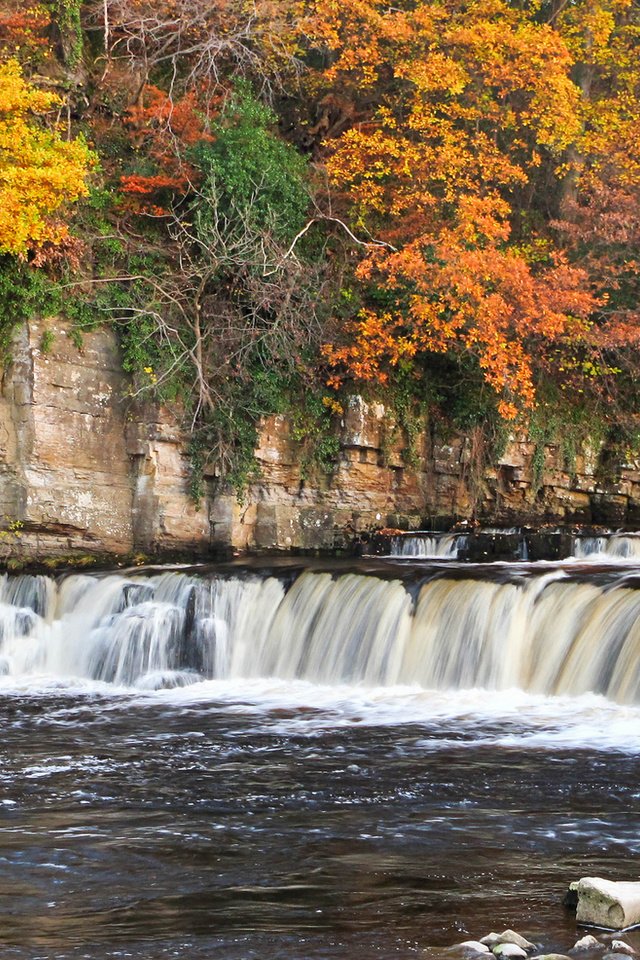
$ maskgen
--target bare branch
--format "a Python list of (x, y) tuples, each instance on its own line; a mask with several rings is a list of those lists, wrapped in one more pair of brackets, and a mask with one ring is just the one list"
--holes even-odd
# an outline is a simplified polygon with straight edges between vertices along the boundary
[(281, 262), (268, 272), (262, 273), (265, 278), (277, 272), (283, 261), (290, 257), (293, 253), (298, 243), (302, 238), (315, 223), (324, 222), (330, 222), (338, 224), (347, 234), (352, 241), (358, 245), (366, 247), (379, 247), (391, 250), (393, 252), (397, 252), (397, 248), (384, 241), (372, 239), (367, 241), (362, 240), (355, 236), (348, 226), (340, 219), (336, 217), (320, 215), (310, 219), (294, 238), (289, 247), (284, 254)]
[(265, 93), (281, 88), (282, 76), (298, 75), (303, 67), (286, 41), (291, 34), (290, 22), (295, 14), (295, 4), (290, 0), (281, 0), (276, 4), (268, 0), (256, 0), (252, 5), (236, 4), (228, 0), (177, 0), (170, 4), (157, 0), (93, 0), (85, 6), (85, 28), (101, 30), (104, 39), (107, 73), (111, 61), (126, 61), (134, 72), (141, 75), (143, 86), (156, 68), (170, 68), (172, 92), (177, 85), (187, 88), (203, 82), (212, 89), (219, 87), (221, 76), (228, 78), (236, 74), (250, 74), (260, 79)]

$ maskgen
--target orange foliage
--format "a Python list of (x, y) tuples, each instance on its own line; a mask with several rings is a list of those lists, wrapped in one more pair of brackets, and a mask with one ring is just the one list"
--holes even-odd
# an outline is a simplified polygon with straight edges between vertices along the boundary
[(35, 3), (31, 5), (26, 5), (20, 0), (4, 0), (0, 14), (0, 55), (4, 54), (10, 58), (17, 58), (23, 61), (48, 48), (48, 41), (46, 32), (51, 22), (51, 14), (43, 4)]
[(586, 319), (596, 303), (584, 271), (571, 266), (539, 236), (516, 240), (513, 229), (514, 198), (532, 182), (542, 161), (559, 164), (563, 153), (581, 138), (580, 91), (571, 78), (572, 57), (562, 37), (549, 26), (533, 22), (526, 13), (501, 0), (390, 6), (383, 0), (347, 0), (322, 6), (306, 21), (305, 30), (328, 55), (332, 65), (313, 80), (320, 91), (329, 82), (360, 105), (360, 117), (371, 103), (368, 122), (352, 126), (334, 143), (327, 164), (331, 178), (349, 200), (356, 224), (398, 248), (371, 248), (358, 269), (359, 278), (385, 291), (386, 309), (365, 308), (346, 332), (347, 342), (328, 345), (325, 354), (336, 367), (334, 383), (345, 375), (384, 381), (387, 368), (419, 352), (465, 351), (475, 355), (487, 381), (500, 394), (502, 414), (513, 418), (519, 405), (534, 405), (534, 360), (546, 346), (583, 338)]
[(125, 193), (148, 196), (163, 190), (185, 193), (188, 188), (191, 179), (186, 175), (178, 176), (156, 175), (150, 176), (130, 175), (121, 177), (121, 185)]
[[(154, 86), (146, 86), (137, 104), (127, 110), (126, 121), (130, 137), (136, 149), (143, 152), (154, 165), (162, 169), (162, 173), (125, 175), (121, 177), (121, 186), (124, 192), (139, 199), (143, 197), (152, 197), (163, 191), (184, 195), (197, 180), (197, 170), (185, 160), (183, 154), (184, 148), (211, 138), (206, 129), (215, 105), (211, 99), (203, 106), (199, 101), (197, 91), (189, 91), (175, 103), (167, 93)], [(158, 207), (139, 203), (133, 207), (139, 212), (158, 214)]]
[(204, 105), (200, 103), (197, 92), (192, 90), (176, 101), (167, 93), (155, 86), (147, 85), (140, 97), (139, 101), (127, 110), (126, 121), (130, 128), (132, 139), (137, 145), (141, 145), (147, 138), (152, 137), (154, 142), (154, 150), (162, 156), (166, 153), (172, 140), (177, 139), (184, 145), (191, 145), (208, 138), (207, 127), (214, 104), (211, 100)]

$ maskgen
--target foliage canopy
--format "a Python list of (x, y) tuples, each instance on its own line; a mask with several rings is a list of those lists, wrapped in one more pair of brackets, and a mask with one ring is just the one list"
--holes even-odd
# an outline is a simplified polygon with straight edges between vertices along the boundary
[[(214, 461), (220, 474), (233, 472), (224, 439), (247, 452), (257, 417), (312, 396), (328, 418), (341, 410), (338, 390), (354, 388), (395, 397), (404, 409), (430, 395), (469, 417), (470, 406), (503, 418), (530, 417), (542, 397), (566, 394), (622, 418), (637, 407), (640, 281), (640, 12), (631, 0), (535, 0), (517, 5), (506, 0), (327, 0), (61, 0), (28, 8), (10, 0), (0, 26), (0, 250), (58, 277), (78, 264), (82, 248), (96, 287), (84, 314), (107, 318), (121, 330), (136, 389), (183, 406), (194, 431), (197, 459)], [(87, 175), (95, 166), (94, 149), (101, 165), (95, 190), (87, 197)], [(80, 215), (68, 225), (71, 202)]]

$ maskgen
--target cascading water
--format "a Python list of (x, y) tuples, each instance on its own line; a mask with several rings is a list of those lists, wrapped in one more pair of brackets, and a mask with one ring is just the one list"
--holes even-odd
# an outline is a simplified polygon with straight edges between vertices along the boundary
[(599, 536), (575, 536), (573, 550), (574, 556), (578, 559), (640, 559), (640, 536), (613, 533)]
[(519, 528), (479, 528), (471, 535), (467, 533), (434, 533), (419, 531), (391, 536), (388, 556), (413, 560), (430, 559), (453, 560), (468, 560), (471, 553), (477, 560), (486, 559), (496, 559), (496, 552), (501, 560), (518, 561), (529, 561), (529, 548), (527, 540)]
[(461, 551), (465, 549), (468, 538), (465, 534), (443, 534), (420, 532), (412, 534), (405, 534), (392, 537), (391, 542), (391, 555), (399, 557), (456, 559)]
[(623, 703), (640, 703), (640, 592), (632, 575), (621, 571), (602, 582), (575, 579), (560, 566), (541, 574), (512, 575), (503, 582), (471, 578), (459, 571), (455, 580), (441, 575), (415, 583), (356, 573), (301, 572), (289, 588), (279, 577), (254, 575), (197, 577), (173, 572), (155, 576), (69, 576), (58, 585), (46, 577), (4, 578), (0, 594), (0, 651), (4, 674), (88, 678), (122, 686), (178, 686), (205, 678), (242, 679), (273, 677), (324, 684), (363, 684), (370, 687), (416, 684), (425, 689), (462, 689), (476, 687), (502, 691), (516, 686), (531, 693), (573, 695), (593, 691)]

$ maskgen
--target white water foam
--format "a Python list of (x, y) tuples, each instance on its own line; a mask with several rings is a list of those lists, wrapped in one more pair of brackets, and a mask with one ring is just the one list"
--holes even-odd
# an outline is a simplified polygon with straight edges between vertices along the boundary
[[(640, 755), (640, 707), (619, 705), (592, 693), (577, 697), (533, 695), (517, 689), (494, 692), (476, 688), (461, 690), (427, 690), (417, 686), (325, 685), (299, 680), (262, 679), (204, 680), (187, 686), (156, 690), (121, 688), (95, 681), (65, 683), (42, 677), (30, 679), (5, 677), (0, 680), (0, 692), (5, 696), (56, 698), (60, 724), (72, 724), (77, 711), (81, 715), (89, 699), (100, 710), (121, 709), (124, 702), (131, 710), (160, 704), (168, 708), (193, 711), (194, 715), (215, 712), (243, 718), (251, 729), (289, 736), (312, 737), (357, 727), (405, 727), (416, 727), (412, 747), (424, 751), (462, 750), (480, 746), (561, 752), (585, 749), (593, 751)], [(60, 703), (68, 702), (66, 710)]]

